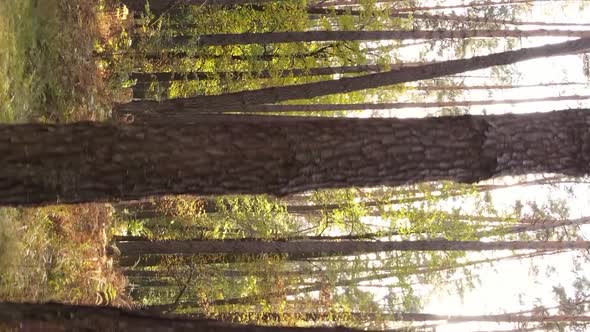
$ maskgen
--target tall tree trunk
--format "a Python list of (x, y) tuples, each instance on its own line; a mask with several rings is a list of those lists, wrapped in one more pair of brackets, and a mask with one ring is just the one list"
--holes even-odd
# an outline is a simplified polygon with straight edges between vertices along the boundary
[(266, 70), (260, 71), (242, 72), (238, 71), (230, 72), (153, 72), (141, 73), (135, 72), (130, 75), (130, 79), (135, 80), (139, 83), (156, 81), (163, 82), (178, 80), (197, 80), (220, 79), (233, 79), (237, 80), (247, 78), (293, 77), (316, 76), (357, 73), (378, 72), (387, 70), (399, 69), (403, 67), (413, 67), (424, 63), (422, 62), (410, 62), (406, 63), (383, 65), (359, 65), (345, 66), (323, 67), (304, 69), (293, 69), (280, 71), (276, 73), (272, 73)]
[[(118, 258), (117, 263), (120, 267), (150, 267), (159, 266), (166, 263), (167, 256), (146, 254), (124, 254)], [(200, 264), (220, 264), (245, 263), (255, 261), (260, 257), (255, 254), (250, 255), (246, 254), (216, 254), (214, 255), (199, 256), (199, 260)], [(308, 253), (304, 254), (286, 254), (282, 255), (283, 259), (287, 261), (307, 261), (315, 258), (333, 256), (329, 254), (319, 253)], [(175, 261), (185, 258), (182, 254), (179, 256), (175, 256)]]
[(374, 313), (356, 312), (336, 312), (333, 311), (329, 312), (228, 312), (221, 312), (211, 316), (199, 315), (200, 318), (214, 318), (219, 320), (240, 323), (238, 322), (275, 322), (301, 320), (308, 322), (336, 322), (340, 323), (349, 322), (384, 321), (405, 321), (410, 322), (443, 321), (450, 323), (479, 322), (512, 322), (516, 323), (533, 322), (590, 322), (590, 316), (578, 315), (539, 315), (535, 316), (529, 315), (512, 314), (512, 313), (489, 315), (445, 315), (425, 313), (395, 312)]
[[(521, 26), (546, 26), (557, 27), (580, 26), (590, 26), (588, 23), (547, 22), (543, 21), (526, 21), (499, 19), (479, 16), (469, 16), (446, 13), (442, 14), (435, 14), (415, 12), (408, 13), (400, 12), (393, 12), (388, 17), (395, 18), (415, 19), (445, 21), (470, 22), (504, 25)], [(359, 16), (365, 13), (361, 10), (354, 10), (343, 8), (308, 7), (307, 12), (312, 15), (346, 15)]]
[[(222, 55), (193, 53), (184, 51), (147, 52), (137, 51), (133, 51), (104, 54), (100, 54), (101, 57), (107, 56), (136, 54), (139, 59), (151, 60), (152, 61), (173, 59), (180, 60), (187, 58), (210, 59), (230, 59), (234, 61), (272, 61), (283, 58), (298, 59), (314, 58), (319, 59), (328, 57), (327, 51), (335, 45), (333, 44), (324, 44), (324, 45), (312, 51), (302, 53), (282, 54), (278, 54), (272, 53), (268, 54), (248, 55), (234, 55), (220, 54)], [(140, 38), (136, 36), (135, 38)]]
[[(490, 231), (497, 234), (510, 234), (526, 232), (538, 231), (545, 230), (549, 230), (561, 227), (579, 226), (590, 223), (590, 217), (586, 217), (582, 218), (567, 220), (555, 220), (533, 223), (527, 222), (521, 224), (509, 227), (503, 227), (498, 230)], [(486, 232), (483, 232), (484, 237)]]
[[(439, 77), (451, 75), (494, 66), (510, 64), (530, 59), (580, 51), (590, 47), (590, 37), (567, 42), (498, 53), (494, 54), (466, 59), (453, 60), (373, 74), (305, 84), (277, 87), (211, 96), (201, 96), (181, 99), (167, 100), (160, 103), (153, 101), (141, 101), (118, 105), (117, 110), (119, 114), (133, 113), (136, 119), (140, 116), (146, 118), (155, 113), (148, 111), (165, 111), (167, 115), (172, 115), (172, 111), (179, 112), (203, 109), (213, 111), (220, 109), (238, 111), (246, 109), (248, 105), (253, 105), (269, 103), (276, 103), (289, 100), (312, 98), (337, 93), (343, 93)], [(163, 120), (159, 117), (158, 124)]]
[[(285, 290), (232, 298), (212, 300), (208, 304), (217, 306), (241, 304), (257, 304), (261, 300), (289, 296), (294, 296), (300, 294), (318, 291), (326, 287), (326, 282), (319, 282), (312, 285), (295, 288), (290, 288)], [(373, 274), (366, 276), (343, 280), (338, 281), (329, 286), (333, 287), (343, 287), (356, 285), (362, 282), (372, 281), (390, 278), (397, 275), (394, 273), (388, 273), (384, 274)], [(170, 311), (172, 304), (165, 304), (163, 305), (151, 306), (150, 310), (156, 309), (156, 312)], [(195, 305), (195, 303), (190, 301), (179, 302), (178, 307)]]
[[(550, 253), (541, 251), (532, 253), (514, 255), (506, 257), (496, 258), (463, 263), (455, 266), (429, 267), (425, 267), (414, 270), (405, 271), (393, 270), (396, 272), (382, 273), (375, 274), (373, 270), (366, 276), (338, 281), (328, 286), (333, 288), (357, 285), (362, 282), (372, 281), (386, 279), (392, 277), (415, 275), (444, 271), (484, 263), (490, 263), (496, 261), (529, 258)], [(286, 296), (294, 296), (294, 295), (318, 291), (324, 288), (327, 284), (319, 282), (308, 286), (296, 288), (291, 288), (284, 291), (252, 295), (234, 298), (212, 300), (208, 304), (213, 305), (257, 304), (260, 300)], [(194, 302), (189, 301), (179, 302), (180, 303), (151, 306), (149, 310), (154, 310), (158, 312), (173, 310), (180, 306), (188, 307), (196, 305)]]
[(541, 242), (519, 241), (498, 241), (494, 242), (466, 241), (430, 240), (418, 241), (381, 241), (377, 242), (369, 241), (343, 240), (337, 242), (331, 241), (323, 241), (305, 240), (289, 242), (262, 241), (222, 240), (187, 241), (177, 240), (169, 240), (167, 241), (140, 241), (118, 242), (117, 245), (121, 252), (130, 255), (148, 254), (161, 255), (173, 254), (182, 255), (217, 254), (239, 254), (243, 255), (262, 254), (290, 254), (295, 255), (319, 253), (327, 255), (356, 255), (389, 251), (478, 251), (501, 250), (547, 250), (570, 249), (590, 249), (590, 241), (551, 241)]
[(462, 91), (475, 90), (496, 90), (515, 89), (545, 87), (585, 86), (589, 83), (578, 82), (557, 82), (553, 83), (547, 83), (525, 84), (502, 84), (480, 85), (465, 85), (461, 84), (453, 85), (432, 85), (420, 84), (416, 85), (406, 86), (407, 88), (415, 90), (428, 91), (454, 91), (458, 90)]
[(144, 312), (136, 312), (114, 307), (70, 305), (54, 303), (47, 303), (39, 304), (0, 302), (0, 325), (11, 331), (41, 332), (50, 331), (77, 331), (142, 332), (146, 331), (163, 332), (197, 331), (202, 332), (355, 332), (360, 330), (338, 327), (318, 327), (314, 328), (296, 327), (275, 327), (244, 325), (235, 325), (212, 320), (199, 320), (175, 317), (168, 317), (156, 315), (148, 315)]
[(521, 175), (531, 173), (559, 173), (571, 176), (583, 176), (589, 173), (590, 115), (585, 109), (542, 113), (445, 117), (413, 119), (372, 119), (234, 116), (228, 115), (204, 116), (194, 124), (117, 125), (98, 123), (1, 125), (0, 133), (0, 205), (9, 205), (89, 202), (93, 201), (142, 199), (149, 196), (169, 194), (198, 194), (202, 195), (240, 193), (284, 195), (319, 188), (363, 187), (383, 185), (393, 186), (426, 181), (451, 180), (472, 184), (499, 175)]
[(144, 278), (148, 279), (153, 278), (159, 278), (163, 276), (167, 276), (167, 274), (165, 271), (151, 270), (142, 270), (124, 269), (122, 272), (124, 276), (134, 278)]
[(143, 11), (147, 1), (151, 12), (157, 15), (162, 13), (176, 5), (188, 5), (201, 6), (205, 5), (229, 7), (238, 5), (259, 4), (277, 1), (275, 0), (121, 0), (121, 3), (130, 9), (136, 11)]
[[(465, 195), (465, 191), (462, 188), (452, 189), (447, 192), (441, 192), (441, 188), (436, 184), (428, 188), (432, 193), (426, 197), (422, 191), (416, 190), (397, 190), (392, 194), (395, 198), (372, 197), (369, 199), (364, 199), (359, 202), (362, 207), (371, 208), (382, 206), (411, 203), (423, 201), (428, 199), (441, 200), (448, 198)], [(148, 202), (121, 202), (112, 205), (121, 215), (125, 209), (131, 218), (146, 219), (160, 217), (168, 214), (161, 210), (158, 202), (154, 201)], [(576, 181), (558, 176), (553, 177), (522, 181), (511, 184), (495, 185), (477, 185), (472, 188), (481, 193), (510, 188), (567, 183), (577, 183)], [(345, 208), (345, 205), (339, 203), (321, 204), (306, 204), (309, 199), (307, 198), (299, 204), (286, 204), (286, 211), (291, 214), (305, 214), (314, 213), (322, 211), (328, 212), (332, 210)], [(201, 200), (202, 204), (197, 207), (195, 213), (204, 212), (210, 214), (219, 212), (218, 203), (214, 200), (205, 198)], [(121, 241), (125, 241), (125, 236), (118, 236)], [(232, 209), (230, 205), (226, 204), (228, 210)], [(501, 221), (496, 218), (489, 221)], [(130, 237), (137, 241), (137, 237)], [(479, 222), (485, 219), (479, 218)], [(397, 199), (398, 195), (403, 197)], [(230, 228), (225, 231), (232, 231)], [(471, 218), (475, 216), (468, 216)]]
[(571, 37), (586, 38), (590, 37), (590, 31), (553, 29), (522, 30), (506, 29), (504, 30), (418, 30), (406, 31), (402, 30), (378, 31), (301, 31), (279, 32), (245, 33), (202, 35), (197, 36), (182, 35), (171, 38), (168, 46), (182, 46), (196, 43), (201, 46), (214, 46), (281, 43), (335, 41), (361, 41), (384, 40), (411, 40), (422, 39), (437, 40), (455, 38), (461, 39), (468, 38), (500, 38), (555, 37)]
[[(345, 104), (307, 104), (261, 105), (246, 106), (245, 112), (258, 113), (277, 113), (300, 112), (350, 111), (361, 110), (383, 110), (413, 108), (433, 108), (456, 107), (468, 107), (490, 105), (497, 105), (527, 103), (544, 102), (585, 100), (590, 99), (590, 95), (563, 95), (565, 96), (546, 97), (519, 99), (502, 99), (480, 100), (449, 101), (447, 102), (440, 101), (434, 102), (406, 102), (384, 103), (367, 103)], [(189, 121), (192, 115), (189, 113), (187, 117)]]
[[(468, 3), (452, 5), (446, 5), (424, 6), (410, 6), (403, 8), (392, 8), (392, 11), (397, 12), (405, 12), (428, 11), (438, 10), (453, 9), (471, 8), (486, 7), (490, 7), (508, 5), (529, 4), (531, 0), (501, 0), (497, 1), (491, 0), (486, 0), (482, 1), (473, 1)], [(554, 0), (533, 0), (539, 2), (552, 1), (556, 1)]]

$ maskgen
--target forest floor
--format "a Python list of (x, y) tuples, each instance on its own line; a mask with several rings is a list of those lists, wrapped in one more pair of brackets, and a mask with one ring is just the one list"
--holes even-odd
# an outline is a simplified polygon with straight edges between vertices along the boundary
[[(0, 4), (0, 93), (0, 123), (94, 121), (108, 119), (113, 94), (109, 91), (108, 74), (94, 58), (96, 47), (115, 43), (122, 30), (125, 14), (115, 6), (105, 4), (103, 0), (2, 0)], [(113, 221), (113, 210), (109, 204), (83, 204), (79, 205), (59, 205), (44, 207), (0, 208), (0, 299), (7, 301), (54, 301), (89, 304), (112, 304), (126, 306), (130, 303), (124, 296), (125, 279), (113, 267), (113, 261), (106, 253)]]

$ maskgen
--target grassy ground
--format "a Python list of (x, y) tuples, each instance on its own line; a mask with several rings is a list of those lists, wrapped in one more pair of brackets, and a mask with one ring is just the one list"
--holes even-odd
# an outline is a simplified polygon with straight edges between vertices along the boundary
[(40, 208), (16, 209), (5, 208), (0, 210), (0, 299), (15, 301), (55, 301), (75, 303), (125, 304), (121, 296), (125, 281), (113, 268), (112, 261), (105, 253), (110, 216), (110, 210), (107, 206), (99, 204), (87, 204), (72, 206), (55, 206)]
[(5, 122), (89, 120), (105, 118), (108, 109), (98, 70), (91, 56), (100, 32), (96, 12), (99, 0), (72, 1), (64, 0), (2, 0), (0, 4), (0, 75), (0, 121)]
[[(103, 71), (93, 58), (93, 51), (103, 43), (107, 43), (117, 32), (117, 18), (112, 9), (106, 9), (100, 0), (0, 0), (0, 123), (41, 122), (62, 122), (86, 120), (101, 120), (108, 117), (111, 95), (105, 87)], [(125, 305), (126, 301), (121, 296), (125, 281), (114, 271), (111, 260), (105, 255), (111, 212), (111, 207), (102, 203), (71, 206), (56, 206), (37, 208), (0, 208), (0, 300), (23, 301), (59, 301), (75, 303), (111, 303)]]

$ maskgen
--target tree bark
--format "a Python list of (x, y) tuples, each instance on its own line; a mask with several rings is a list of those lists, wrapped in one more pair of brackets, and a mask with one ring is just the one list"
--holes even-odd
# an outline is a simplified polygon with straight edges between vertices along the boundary
[[(477, 100), (424, 102), (406, 102), (384, 103), (367, 103), (345, 104), (307, 104), (259, 105), (247, 106), (245, 112), (258, 113), (277, 113), (300, 112), (315, 112), (338, 111), (378, 110), (402, 109), (411, 108), (433, 108), (456, 107), (467, 107), (491, 105), (497, 105), (544, 102), (576, 100), (583, 100), (590, 99), (590, 95), (566, 95), (562, 96), (545, 97), (521, 99), (505, 99)], [(189, 112), (186, 119), (191, 120), (191, 115)]]
[(387, 70), (399, 69), (403, 67), (413, 67), (422, 64), (421, 62), (409, 62), (411, 63), (391, 64), (386, 66), (382, 65), (364, 65), (325, 67), (321, 67), (305, 69), (295, 69), (279, 71), (275, 74), (268, 71), (263, 71), (241, 72), (237, 71), (231, 72), (165, 72), (131, 73), (130, 79), (135, 80), (139, 83), (146, 83), (155, 81), (164, 82), (178, 80), (198, 80), (221, 79), (229, 79), (260, 78), (283, 77), (323, 76), (327, 75), (356, 73), (377, 72)]
[(555, 229), (555, 228), (564, 227), (578, 226), (590, 223), (590, 217), (586, 217), (582, 218), (567, 220), (554, 220), (542, 222), (534, 223), (526, 223), (513, 226), (509, 227), (500, 228), (499, 230), (493, 230), (489, 232), (483, 232), (483, 234), (479, 234), (486, 236), (485, 233), (508, 234), (537, 231)]
[(203, 332), (354, 332), (359, 330), (340, 327), (318, 327), (314, 328), (296, 327), (275, 327), (244, 325), (235, 325), (213, 320), (199, 320), (175, 317), (169, 317), (132, 311), (119, 308), (100, 306), (86, 306), (51, 303), (36, 304), (26, 303), (17, 303), (1, 302), (0, 307), (0, 325), (11, 330), (33, 332), (58, 331), (137, 332), (151, 331), (156, 332), (196, 331)]
[[(428, 267), (421, 267), (415, 270), (403, 271), (392, 269), (396, 272), (382, 273), (375, 274), (373, 270), (369, 275), (350, 279), (340, 280), (328, 286), (333, 288), (357, 285), (362, 282), (375, 281), (394, 277), (414, 275), (430, 273), (443, 271), (485, 263), (491, 263), (497, 261), (536, 257), (541, 255), (550, 254), (550, 252), (540, 251), (531, 253), (512, 255), (512, 256), (481, 260), (463, 263), (454, 266)], [(251, 304), (257, 304), (260, 300), (285, 296), (290, 296), (322, 290), (326, 285), (320, 282), (308, 286), (297, 288), (290, 288), (284, 291), (278, 292), (272, 292), (233, 298), (212, 300), (208, 303), (211, 305)], [(174, 309), (180, 306), (190, 307), (196, 305), (193, 301), (185, 301), (174, 304), (157, 305), (149, 308), (159, 312), (170, 310), (174, 305)]]
[[(441, 192), (442, 189), (436, 183), (429, 186), (428, 190), (436, 193), (426, 196), (421, 191), (415, 190), (397, 190), (391, 194), (394, 198), (372, 197), (374, 198), (361, 200), (359, 203), (362, 207), (371, 208), (382, 206), (417, 202), (429, 199), (439, 200), (464, 195), (465, 191), (460, 188), (452, 189), (447, 192)], [(130, 217), (141, 219), (146, 219), (160, 217), (167, 215), (165, 211), (160, 210), (158, 202), (121, 202), (113, 205), (116, 210), (121, 214), (123, 210), (127, 210)], [(475, 191), (481, 193), (516, 187), (524, 187), (568, 183), (576, 183), (575, 181), (558, 176), (553, 177), (522, 181), (511, 184), (493, 185), (482, 184), (474, 186)], [(286, 211), (291, 214), (306, 214), (324, 211), (328, 212), (332, 210), (344, 208), (345, 206), (339, 203), (323, 204), (307, 204), (308, 198), (298, 204), (286, 204)], [(201, 201), (203, 205), (196, 208), (195, 213), (203, 212), (210, 214), (219, 212), (219, 208), (214, 200), (203, 198)], [(124, 236), (117, 236), (122, 241), (126, 240)], [(231, 210), (231, 206), (226, 203), (226, 209)], [(489, 221), (503, 221), (496, 218)], [(467, 216), (470, 218), (476, 217), (474, 216)], [(130, 237), (137, 240), (137, 237)], [(395, 196), (401, 196), (399, 199)], [(226, 231), (232, 231), (230, 228)]]
[(188, 5), (201, 6), (206, 5), (228, 7), (240, 5), (257, 4), (272, 2), (277, 0), (121, 0), (121, 3), (130, 9), (136, 11), (143, 11), (147, 1), (151, 12), (157, 15), (161, 14), (168, 9), (178, 5)]
[[(280, 87), (276, 87), (210, 96), (200, 96), (189, 98), (167, 100), (162, 102), (150, 101), (137, 101), (125, 104), (117, 104), (117, 112), (120, 116), (127, 113), (133, 113), (136, 120), (140, 116), (147, 118), (155, 113), (149, 111), (164, 111), (172, 119), (172, 111), (179, 112), (203, 109), (213, 111), (220, 109), (226, 111), (232, 110), (237, 111), (247, 109), (248, 105), (268, 104), (297, 99), (307, 99), (337, 93), (343, 93), (378, 87), (441, 77), (494, 66), (510, 64), (530, 59), (580, 51), (590, 47), (590, 37), (567, 42), (498, 53), (466, 59), (453, 60), (372, 74), (326, 81)], [(160, 123), (162, 118), (156, 119)]]
[(189, 194), (206, 195), (238, 193), (284, 195), (319, 188), (365, 187), (382, 185), (393, 186), (426, 181), (451, 180), (467, 183), (474, 183), (500, 175), (520, 175), (532, 173), (556, 173), (574, 177), (588, 175), (590, 160), (590, 112), (583, 110), (566, 110), (557, 112), (484, 116), (467, 116), (409, 119), (377, 119), (274, 117), (217, 115), (204, 116), (194, 124), (119, 125), (98, 123), (1, 125), (0, 134), (0, 205), (22, 205), (140, 199), (165, 194)]
[[(300, 294), (318, 291), (327, 286), (325, 282), (318, 282), (311, 285), (297, 288), (289, 288), (285, 290), (232, 298), (211, 300), (208, 305), (217, 305), (215, 306), (242, 304), (257, 304), (260, 300), (288, 296), (294, 296)], [(395, 277), (396, 273), (387, 273), (385, 274), (373, 274), (366, 276), (343, 280), (338, 281), (329, 286), (333, 287), (343, 287), (356, 285), (362, 282), (380, 280)], [(172, 306), (172, 304), (151, 306), (149, 310), (153, 309), (158, 310), (155, 312), (161, 312), (169, 310)], [(195, 305), (195, 303), (190, 301), (186, 301), (184, 302), (179, 302), (177, 307), (190, 306)]]
[[(468, 3), (452, 5), (446, 5), (424, 6), (413, 6), (402, 8), (392, 8), (392, 11), (397, 12), (405, 12), (428, 11), (438, 10), (453, 9), (470, 8), (479, 7), (491, 7), (495, 6), (508, 5), (527, 4), (531, 2), (531, 0), (502, 0), (498, 1), (488, 0), (482, 1), (473, 1)], [(551, 1), (556, 1), (554, 0), (533, 0), (538, 2)]]
[[(124, 255), (118, 258), (117, 264), (121, 267), (152, 267), (161, 265), (165, 263), (167, 256), (159, 255), (141, 255)], [(205, 257), (201, 256), (199, 262), (201, 264), (220, 264), (243, 263), (251, 262), (259, 259), (259, 255), (225, 254), (218, 254), (214, 255), (209, 255)], [(331, 256), (321, 253), (311, 253), (309, 254), (301, 254), (283, 255), (283, 259), (286, 261), (305, 261), (316, 258)], [(175, 257), (177, 260), (185, 257), (180, 255)]]
[(319, 253), (330, 255), (356, 255), (389, 251), (478, 251), (501, 250), (547, 250), (570, 249), (590, 249), (590, 241), (552, 241), (542, 242), (520, 241), (498, 241), (494, 242), (466, 241), (430, 240), (418, 241), (366, 241), (342, 240), (337, 242), (331, 241), (322, 241), (306, 240), (287, 242), (263, 241), (219, 240), (191, 241), (169, 240), (167, 241), (144, 241), (118, 242), (117, 245), (121, 252), (130, 255), (148, 254), (159, 255), (173, 254), (178, 255), (221, 254), (238, 254), (242, 255), (265, 254), (284, 254), (301, 255)]
[(283, 313), (275, 312), (221, 312), (209, 317), (205, 315), (199, 317), (206, 318), (213, 318), (230, 322), (254, 322), (258, 321), (271, 322), (302, 320), (309, 322), (325, 322), (334, 321), (339, 323), (356, 321), (359, 322), (380, 320), (378, 321), (406, 321), (413, 322), (436, 321), (445, 321), (449, 323), (478, 322), (584, 322), (590, 322), (590, 316), (576, 315), (540, 315), (536, 316), (507, 313), (508, 314), (482, 315), (445, 315), (425, 313), (397, 312), (372, 313), (358, 312), (287, 312)]
[[(212, 59), (230, 59), (234, 61), (272, 61), (283, 58), (298, 59), (304, 59), (313, 57), (317, 59), (328, 58), (328, 54), (327, 51), (335, 45), (333, 44), (325, 44), (315, 50), (303, 53), (281, 54), (272, 53), (268, 54), (248, 55), (218, 55), (193, 53), (184, 51), (147, 52), (137, 51), (132, 51), (116, 53), (111, 55), (122, 55), (137, 54), (138, 58), (142, 58), (148, 60), (162, 60), (175, 59), (179, 60), (187, 58)], [(109, 54), (101, 54), (103, 57)]]
[(179, 46), (191, 44), (196, 44), (200, 46), (214, 46), (281, 43), (308, 42), (341, 41), (401, 40), (427, 39), (431, 40), (475, 38), (501, 38), (556, 37), (569, 37), (586, 38), (590, 37), (590, 31), (553, 29), (517, 30), (510, 29), (494, 30), (417, 30), (407, 31), (401, 30), (379, 31), (300, 31), (278, 32), (246, 33), (222, 34), (193, 36), (189, 35), (182, 35), (171, 38), (167, 46)]
[(556, 82), (554, 83), (547, 83), (525, 84), (510, 84), (476, 85), (465, 85), (461, 84), (453, 85), (427, 85), (423, 84), (412, 86), (406, 86), (409, 88), (414, 90), (429, 91), (434, 91), (475, 90), (496, 90), (513, 89), (545, 87), (554, 87), (577, 86), (585, 86), (589, 83), (575, 82)]
[[(579, 26), (590, 26), (590, 24), (584, 23), (549, 22), (541, 21), (524, 21), (500, 19), (477, 16), (469, 16), (446, 13), (442, 14), (435, 14), (416, 12), (407, 13), (401, 12), (393, 12), (388, 17), (395, 18), (431, 20), (444, 21), (469, 22), (483, 23), (503, 25), (522, 26), (545, 26), (556, 27)], [(312, 7), (307, 8), (307, 12), (312, 15), (346, 15), (359, 16), (365, 12), (361, 10), (354, 10), (343, 8)]]

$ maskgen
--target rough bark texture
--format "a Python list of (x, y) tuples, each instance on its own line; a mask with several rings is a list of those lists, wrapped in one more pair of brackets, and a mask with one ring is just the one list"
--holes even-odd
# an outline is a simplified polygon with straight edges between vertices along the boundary
[(288, 43), (299, 42), (346, 41), (391, 40), (404, 40), (427, 39), (437, 40), (455, 38), (504, 38), (511, 37), (516, 38), (539, 37), (572, 37), (585, 38), (590, 37), (590, 31), (551, 29), (521, 30), (507, 30), (415, 30), (409, 31), (401, 30), (379, 31), (301, 31), (279, 32), (245, 33), (205, 35), (194, 36), (182, 35), (171, 38), (171, 45), (177, 46), (184, 45), (216, 46), (254, 44)]
[[(258, 104), (272, 104), (283, 101), (299, 99), (307, 99), (337, 93), (343, 93), (378, 87), (441, 77), (494, 66), (510, 64), (530, 59), (574, 52), (590, 48), (590, 37), (567, 42), (498, 53), (465, 59), (447, 61), (372, 74), (304, 84), (245, 91), (219, 95), (166, 100), (162, 102), (150, 101), (139, 101), (117, 105), (117, 112), (119, 116), (128, 113), (132, 113), (138, 121), (140, 116), (145, 119), (154, 115), (153, 111), (167, 112), (168, 118), (173, 121), (173, 111), (180, 112), (191, 110), (230, 111), (239, 111)], [(162, 121), (161, 117), (157, 117), (158, 123)]]
[(60, 331), (135, 332), (167, 332), (188, 331), (213, 332), (353, 332), (358, 330), (340, 327), (332, 328), (271, 327), (248, 325), (235, 325), (213, 320), (201, 320), (173, 317), (167, 317), (115, 308), (94, 306), (80, 306), (52, 303), (38, 304), (1, 302), (0, 307), (0, 326), (1, 330), (35, 332)]
[(312, 189), (386, 185), (393, 186), (426, 181), (449, 180), (471, 183), (501, 175), (519, 175), (533, 173), (559, 173), (571, 176), (583, 176), (589, 173), (590, 149), (590, 113), (586, 110), (567, 110), (554, 112), (516, 115), (442, 117), (417, 119), (370, 119), (240, 116), (223, 115), (205, 116), (194, 124), (122, 125), (99, 123), (1, 125), (0, 133), (0, 204), (5, 205), (90, 202), (95, 201), (140, 199), (149, 196), (169, 194), (236, 194), (241, 193), (283, 195)]
[(138, 254), (177, 254), (184, 255), (207, 254), (227, 254), (231, 253), (250, 254), (289, 254), (300, 255), (318, 253), (330, 255), (355, 255), (389, 251), (477, 251), (500, 250), (548, 250), (571, 249), (590, 249), (590, 241), (554, 241), (540, 242), (518, 241), (497, 241), (493, 242), (432, 240), (424, 241), (366, 241), (344, 240), (336, 242), (332, 241), (321, 241), (305, 240), (288, 242), (270, 241), (213, 240), (207, 241), (191, 241), (169, 240), (167, 241), (144, 241), (118, 242), (117, 246), (123, 253), (131, 255)]

